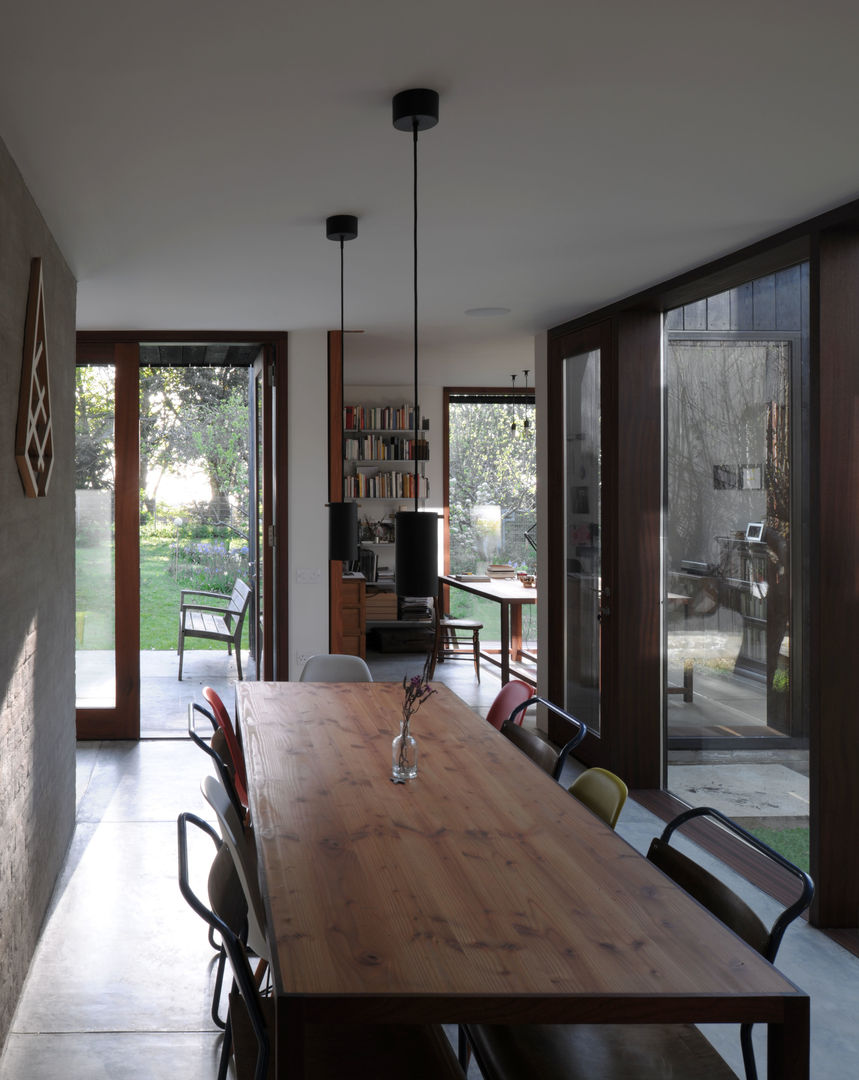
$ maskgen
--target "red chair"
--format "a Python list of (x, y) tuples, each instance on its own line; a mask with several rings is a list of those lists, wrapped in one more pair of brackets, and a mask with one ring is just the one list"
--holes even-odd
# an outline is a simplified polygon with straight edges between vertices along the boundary
[(211, 708), (219, 727), (224, 734), (228, 750), (235, 770), (234, 783), (238, 797), (244, 806), (248, 805), (246, 770), (243, 752), (228, 711), (219, 695), (210, 687), (204, 687), (202, 693)]
[[(528, 700), (534, 693), (534, 688), (520, 680), (510, 680), (500, 691), (491, 705), (486, 718), (488, 722), (499, 730), (515, 708)], [(524, 714), (524, 709), (515, 722), (521, 725)]]

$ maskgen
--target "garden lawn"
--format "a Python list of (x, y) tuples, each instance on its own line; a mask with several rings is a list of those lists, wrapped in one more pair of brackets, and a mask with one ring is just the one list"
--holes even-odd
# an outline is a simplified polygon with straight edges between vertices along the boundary
[(774, 829), (763, 827), (756, 827), (754, 833), (758, 838), (783, 855), (805, 871), (809, 870), (810, 847), (809, 828), (806, 826), (781, 829)]
[[(170, 538), (144, 535), (140, 537), (140, 650), (176, 650), (181, 591), (183, 587), (171, 574), (172, 547)], [(113, 621), (112, 612), (114, 599), (111, 549), (108, 545), (88, 547), (78, 546), (76, 554), (78, 630), (78, 648), (93, 650), (114, 648)], [(189, 638), (187, 648), (223, 650), (225, 644)], [(248, 622), (246, 618), (243, 634), (243, 647), (248, 648)]]

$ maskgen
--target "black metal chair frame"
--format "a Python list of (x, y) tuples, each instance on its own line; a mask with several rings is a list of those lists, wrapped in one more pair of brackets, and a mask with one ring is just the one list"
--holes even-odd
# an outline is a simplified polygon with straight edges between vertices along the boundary
[[(255, 981), (245, 949), (238, 937), (218, 915), (201, 902), (192, 889), (189, 882), (187, 844), (187, 823), (192, 823), (220, 844), (220, 839), (210, 825), (194, 814), (186, 812), (179, 815), (177, 820), (179, 885), (181, 893), (191, 908), (221, 937), (233, 971), (234, 986), (241, 995), (257, 1040), (258, 1052), (253, 1080), (266, 1080), (270, 1050), (270, 1043)], [(226, 1080), (232, 1043), (232, 1024), (228, 1013), (217, 1080)]]
[(229, 766), (222, 756), (204, 739), (198, 734), (194, 720), (196, 712), (210, 721), (215, 733), (220, 729), (213, 714), (207, 709), (197, 703), (191, 702), (188, 709), (188, 731), (190, 739), (205, 752), (214, 762), (218, 776), (223, 784), (238, 815), (240, 820), (244, 821), (246, 814), (246, 809), (243, 805), (237, 793)]
[(502, 734), (505, 726), (516, 724), (516, 719), (519, 713), (523, 713), (534, 704), (541, 704), (557, 715), (563, 718), (578, 728), (574, 736), (560, 748), (555, 766), (551, 773), (552, 778), (558, 782), (568, 755), (579, 746), (586, 736), (588, 731), (587, 725), (571, 714), (548, 700), (538, 695), (532, 695), (531, 697), (514, 708), (502, 728)]
[[(810, 875), (791, 862), (787, 858), (721, 812), (711, 807), (702, 806), (689, 809), (678, 815), (666, 824), (659, 838), (662, 843), (668, 844), (672, 835), (690, 821), (704, 817), (712, 818), (721, 826), (741, 839), (752, 848), (771, 860), (801, 883), (800, 893), (796, 900), (782, 911), (770, 928), (766, 946), (762, 951), (762, 955), (773, 964), (787, 927), (810, 905), (814, 891), (814, 885)], [(757, 1072), (752, 1041), (752, 1023), (742, 1024), (740, 1034), (742, 1051), (747, 1080), (757, 1080)]]

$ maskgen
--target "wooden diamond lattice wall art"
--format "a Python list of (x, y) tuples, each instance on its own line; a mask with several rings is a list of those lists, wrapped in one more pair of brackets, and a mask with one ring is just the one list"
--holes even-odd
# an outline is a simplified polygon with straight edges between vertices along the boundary
[(42, 263), (41, 258), (33, 258), (31, 267), (16, 437), (16, 458), (26, 496), (34, 498), (47, 495), (53, 463), (52, 422), (50, 404), (48, 362)]

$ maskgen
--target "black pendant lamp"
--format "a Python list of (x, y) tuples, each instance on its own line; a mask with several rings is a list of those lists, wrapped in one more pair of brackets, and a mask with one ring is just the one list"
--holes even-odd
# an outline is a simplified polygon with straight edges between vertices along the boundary
[[(353, 562), (358, 558), (358, 534), (357, 503), (342, 501), (342, 490), (341, 501), (329, 503), (329, 559)], [(344, 316), (344, 242), (356, 238), (358, 232), (357, 217), (349, 215), (337, 215), (326, 218), (326, 235), (329, 240), (340, 242), (340, 323), (341, 345), (341, 373), (345, 347)]]
[(395, 516), (396, 593), (400, 596), (424, 597), (436, 595), (438, 581), (438, 519), (435, 513), (419, 511), (419, 451), (418, 447), (420, 427), (418, 357), (417, 216), (417, 154), (418, 132), (432, 129), (439, 121), (439, 94), (430, 89), (412, 89), (399, 92), (393, 99), (393, 126), (400, 131), (411, 132), (413, 144), (413, 289), (414, 311), (413, 348), (414, 382), (414, 510), (398, 512)]

